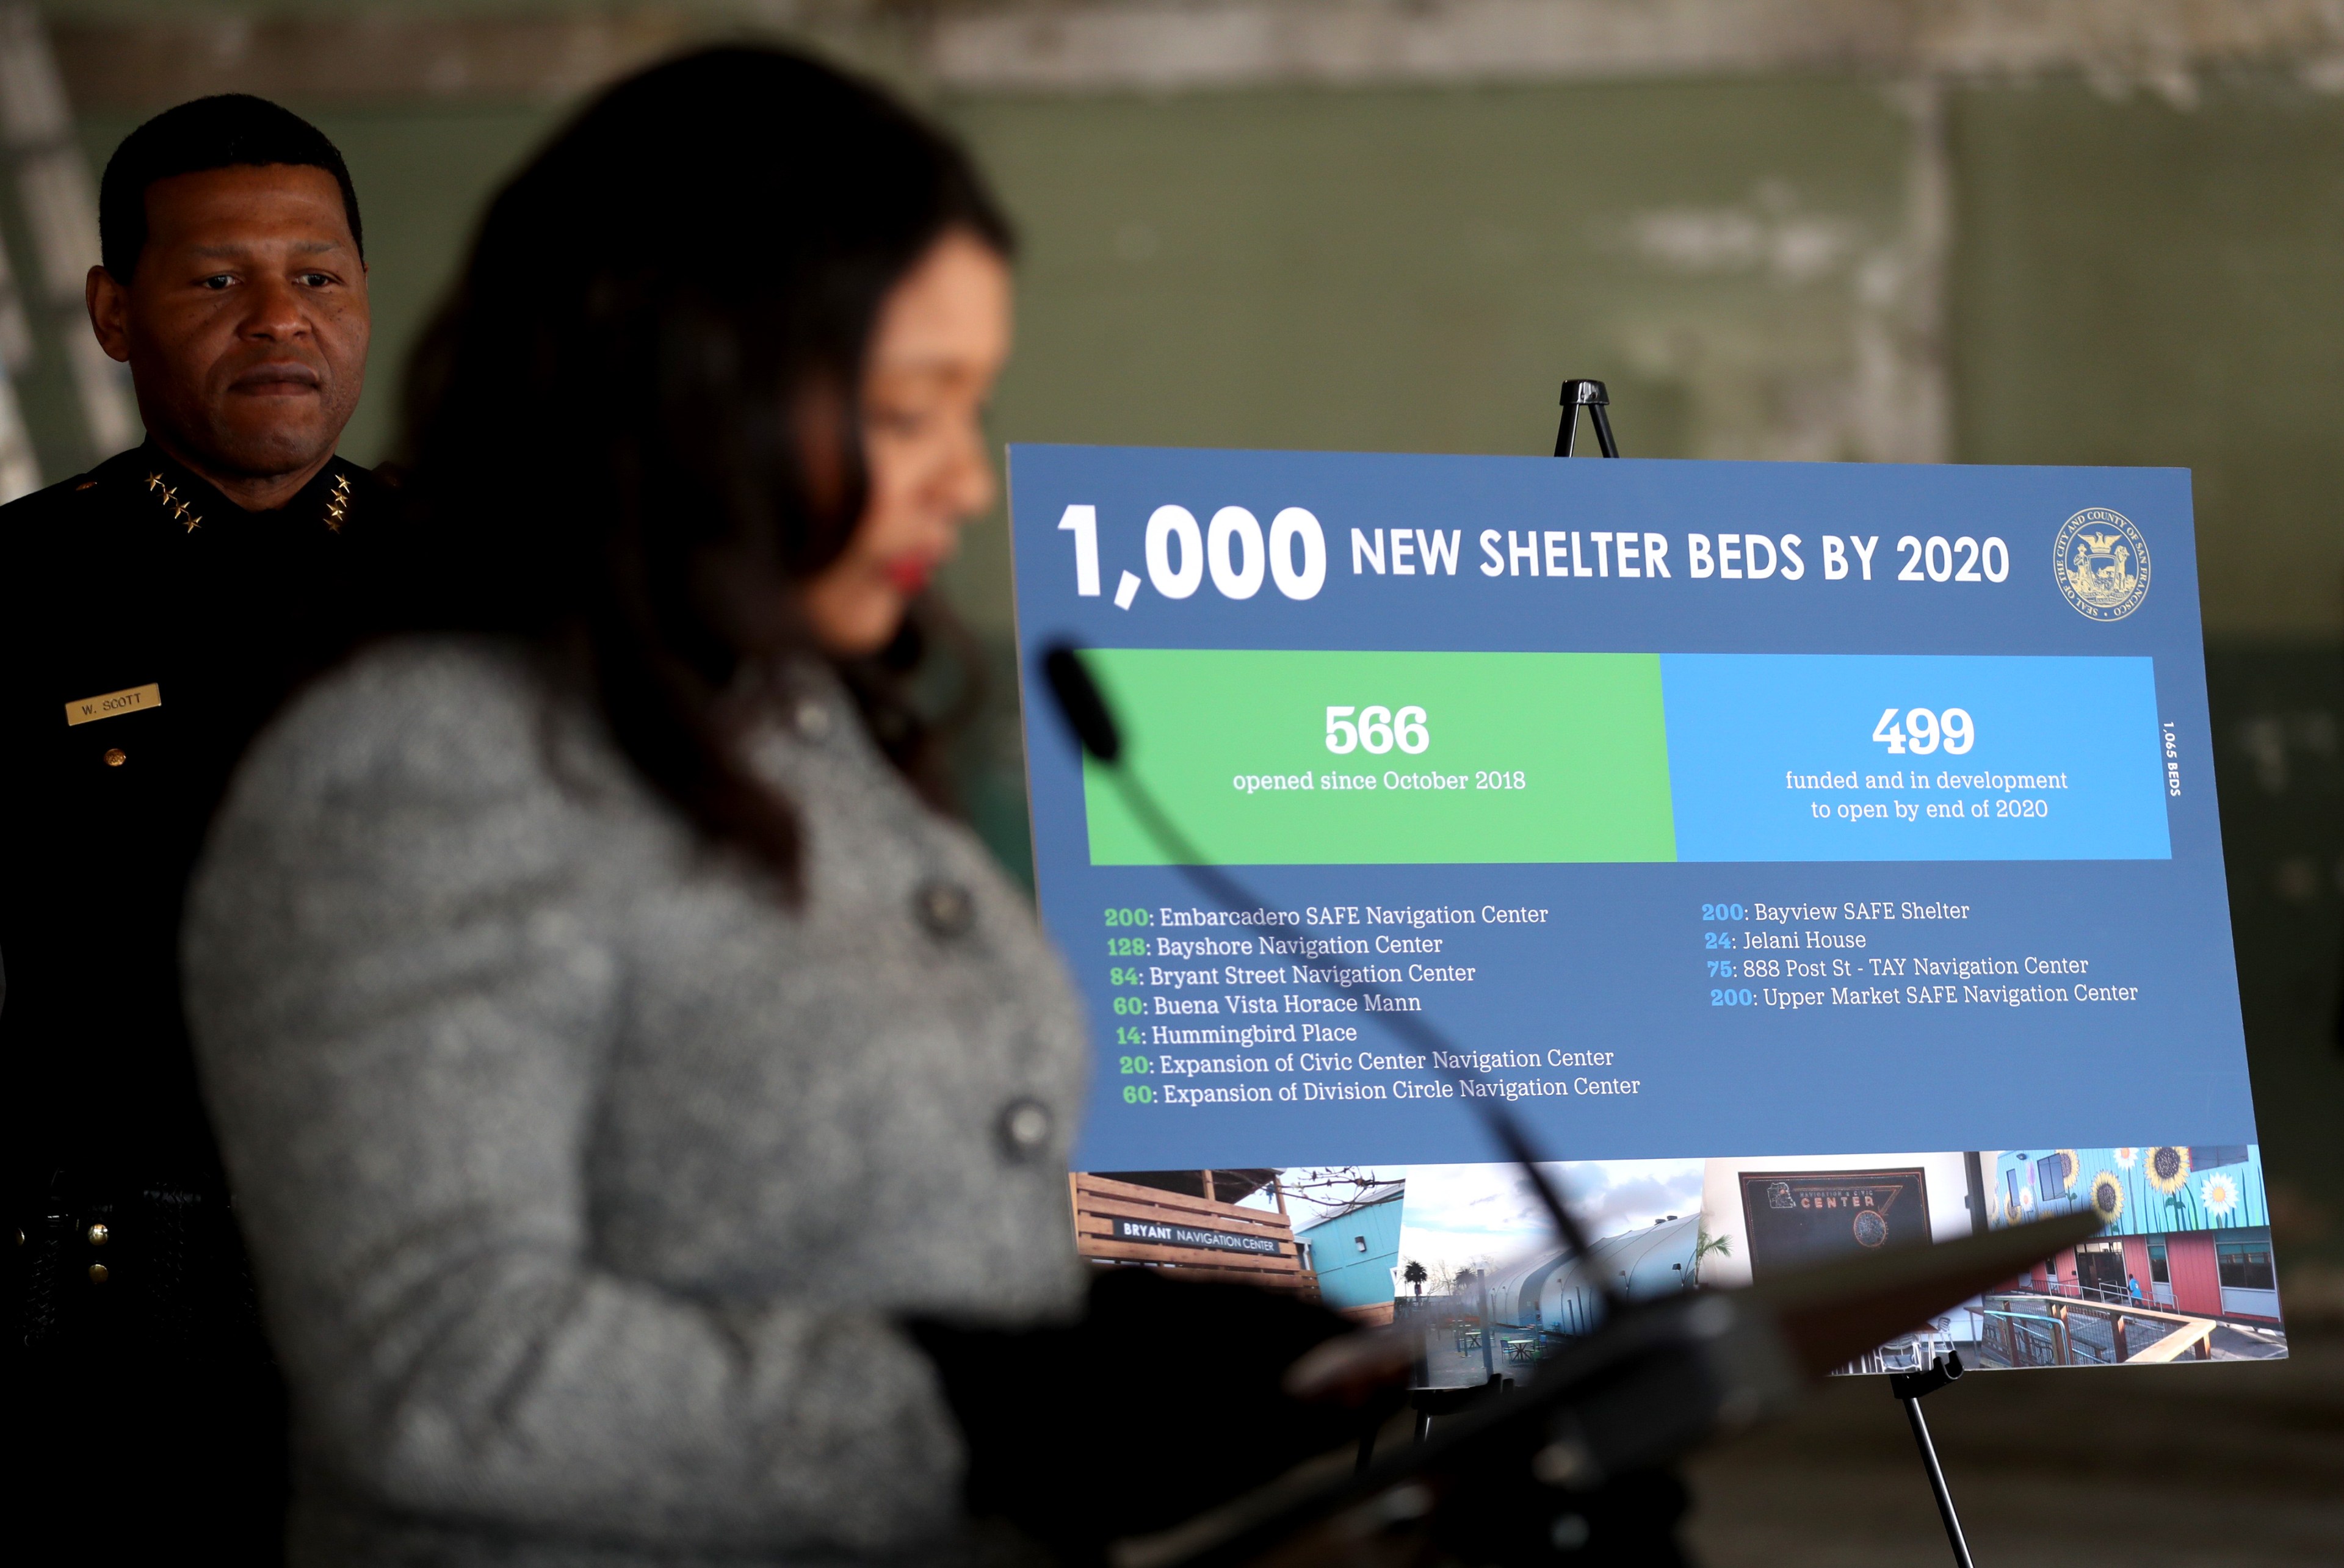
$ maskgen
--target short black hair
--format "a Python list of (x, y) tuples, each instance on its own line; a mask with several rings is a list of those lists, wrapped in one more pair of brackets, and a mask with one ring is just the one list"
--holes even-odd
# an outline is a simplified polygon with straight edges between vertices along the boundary
[(177, 176), (235, 167), (281, 165), (318, 167), (332, 174), (339, 188), (349, 228), (363, 262), (364, 246), (359, 203), (345, 160), (334, 144), (312, 124), (273, 102), (251, 95), (229, 94), (194, 99), (151, 117), (125, 138), (108, 161), (101, 183), (99, 210), (102, 262), (117, 281), (129, 283), (148, 236), (146, 195), (155, 182)]

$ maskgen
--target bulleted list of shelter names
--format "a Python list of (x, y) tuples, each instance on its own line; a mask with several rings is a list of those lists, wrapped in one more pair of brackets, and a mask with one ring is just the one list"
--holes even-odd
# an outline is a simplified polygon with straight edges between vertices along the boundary
[[(1520, 990), (1531, 1018), (1559, 1008), (1535, 1000), (1545, 983), (1538, 937), (1569, 940), (1553, 907), (1529, 904), (1421, 905), (1327, 902), (1287, 909), (1226, 910), (1187, 905), (1111, 907), (1104, 911), (1103, 976), (1111, 994), (1119, 1104), (1154, 1116), (1218, 1106), (1380, 1101), (1427, 1104), (1469, 1098), (1610, 1101), (1671, 1092), (1634, 1048), (1584, 1049), (1561, 1037), (1484, 1046), (1441, 1017), (1461, 994), (1481, 988)], [(2084, 943), (2016, 946), (1982, 937), (1976, 904), (1879, 890), (1879, 896), (1824, 902), (1752, 899), (1702, 902), (1686, 909), (1679, 959), (1683, 990), (1669, 1001), (1756, 1017), (1825, 1009), (2121, 1008), (2140, 1004), (2145, 986), (2120, 959)], [(1391, 1025), (1394, 1014), (1420, 1015), (1456, 1047), (1444, 1051)], [(1491, 943), (1491, 933), (1533, 939)]]

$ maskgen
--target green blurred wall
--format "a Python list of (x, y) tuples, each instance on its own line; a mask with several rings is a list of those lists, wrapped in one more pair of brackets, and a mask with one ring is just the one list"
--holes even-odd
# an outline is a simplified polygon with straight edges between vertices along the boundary
[[(1552, 438), (1555, 386), (1566, 373), (1606, 378), (1627, 450), (1639, 455), (1864, 457), (1862, 361), (1880, 339), (1879, 271), (1903, 262), (1913, 124), (1885, 89), (1850, 81), (1790, 80), (1595, 86), (1228, 93), (1162, 97), (957, 98), (943, 104), (991, 167), (1024, 231), (1020, 353), (997, 403), (1003, 439), (1480, 451), (1541, 451)], [(2270, 77), (2214, 83), (2193, 110), (2144, 96), (2115, 100), (2071, 82), (1948, 93), (1945, 164), (1954, 194), (1944, 368), (1959, 461), (2178, 463), (2195, 470), (2210, 635), (2344, 640), (2344, 538), (2330, 499), (2344, 465), (2327, 427), (2344, 412), (2344, 102)], [(555, 123), (543, 106), (440, 106), (359, 111), (301, 104), (346, 149), (368, 213), (378, 339), (369, 389), (344, 445), (365, 460), (391, 441), (399, 367), (490, 190)], [(1006, 564), (995, 528), (955, 580), (975, 621), (1005, 626)], [(85, 139), (99, 164), (129, 122), (91, 120)]]
[[(1002, 439), (1527, 453), (1548, 449), (1565, 374), (1610, 380), (1622, 443), (1632, 455), (1848, 458), (1879, 455), (1883, 370), (1939, 378), (1958, 461), (2185, 464), (2195, 471), (2220, 779), (2243, 987), (2268, 1158), (2281, 1194), (2283, 1251), (2344, 1256), (2344, 1167), (2330, 1155), (2344, 1074), (2332, 1037), (2344, 902), (2344, 537), (2336, 514), (2344, 453), (2329, 429), (2344, 416), (2344, 102), (2269, 76), (2210, 81), (2193, 108), (2059, 82), (1946, 89), (1938, 123), (1884, 86), (1827, 79), (1471, 89), (1288, 90), (1148, 97), (955, 98), (941, 103), (992, 169), (1024, 232), (1019, 354), (995, 408)], [(387, 450), (403, 351), (447, 280), (481, 199), (554, 124), (543, 106), (438, 106), (358, 111), (304, 106), (348, 153), (367, 208), (378, 328), (372, 379), (344, 448), (364, 460)], [(971, 810), (1005, 860), (1023, 871), (1026, 845), (1003, 526), (982, 523), (946, 584), (993, 652), (995, 702), (966, 759)], [(1950, 239), (1940, 254), (1915, 242), (1915, 184), (1932, 167), (1947, 180)], [(1944, 352), (1915, 342), (1910, 307), (1942, 262)], [(86, 141), (99, 161), (128, 124), (90, 123)]]
[(2116, 102), (2075, 85), (1959, 94), (1951, 140), (1959, 188), (1952, 335), (1960, 458), (1979, 462), (2163, 464), (2193, 469), (2207, 627), (2214, 637), (2337, 639), (2344, 631), (2344, 527), (2338, 511), (2344, 452), (2344, 102), (2275, 78), (2215, 80), (2193, 109), (2143, 96)]
[[(1622, 87), (1282, 92), (1144, 99), (972, 101), (952, 108), (1000, 182), (1025, 233), (1020, 359), (1000, 393), (999, 428), (1009, 440), (1519, 453), (1550, 450), (1565, 376), (1600, 376), (1612, 384), (1622, 440), (1640, 456), (1760, 455), (1766, 416), (1740, 404), (1849, 373), (1849, 258), (1894, 235), (1901, 200), (1904, 126), (1878, 93), (1853, 83), (1798, 82)], [(1811, 275), (1786, 280), (1732, 259), (1688, 273), (1640, 253), (1636, 219), (1666, 211), (1745, 215), (1758, 231), (1802, 221), (1841, 249)], [(998, 542), (969, 561), (984, 603), (1006, 595)]]

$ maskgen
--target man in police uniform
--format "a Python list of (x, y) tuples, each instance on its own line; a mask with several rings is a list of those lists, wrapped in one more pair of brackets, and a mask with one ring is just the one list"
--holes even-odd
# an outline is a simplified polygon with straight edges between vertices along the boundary
[(147, 441), (0, 512), (0, 1156), (15, 1236), (8, 1300), (5, 1442), (23, 1458), (0, 1471), (15, 1499), (1, 1537), (66, 1509), (77, 1561), (148, 1560), (196, 1545), (240, 1562), (281, 1555), (284, 1397), (261, 1337), (225, 1184), (197, 1094), (180, 1014), (177, 942), (184, 883), (240, 751), (297, 683), (330, 659), (352, 622), (351, 541), (383, 520), (388, 492), (333, 449), (359, 399), (370, 325), (359, 209), (342, 157), (314, 126), (265, 100), (234, 96), (184, 104), (136, 130), (110, 160), (101, 187), (102, 258), (86, 282), (91, 325), (108, 354), (130, 364)]

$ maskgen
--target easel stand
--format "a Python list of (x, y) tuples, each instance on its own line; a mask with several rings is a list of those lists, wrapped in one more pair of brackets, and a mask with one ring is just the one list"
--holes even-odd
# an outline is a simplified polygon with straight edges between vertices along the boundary
[(1599, 380), (1573, 379), (1563, 382), (1561, 400), (1563, 411), (1553, 454), (1560, 459), (1572, 456), (1580, 408), (1586, 408), (1603, 457), (1615, 458), (1621, 456), (1607, 418), (1608, 397), (1604, 383)]
[[(1958, 1380), (1965, 1371), (1957, 1352), (1935, 1357), (1928, 1370), (1890, 1375), (1890, 1388), (1905, 1410), (1958, 1568), (1975, 1568), (1919, 1402), (1922, 1398)], [(1561, 397), (1562, 413), (1553, 454), (1560, 459), (1573, 455), (1580, 409), (1585, 408), (1604, 458), (1621, 456), (1608, 420), (1608, 392), (1602, 381), (1575, 378), (1562, 383)], [(1430, 1411), (1420, 1401), (1418, 1441), (1422, 1442), (1430, 1426)], [(1364, 1469), (1371, 1449), (1363, 1443), (1359, 1462)], [(1476, 1397), (1485, 1391), (1476, 1388), (1460, 1393)]]
[(1890, 1390), (1904, 1407), (1958, 1568), (1974, 1568), (1973, 1561), (1920, 1405), (1921, 1398), (1961, 1378), (1964, 1370), (1957, 1351), (1935, 1358), (1928, 1371), (1890, 1374)]

